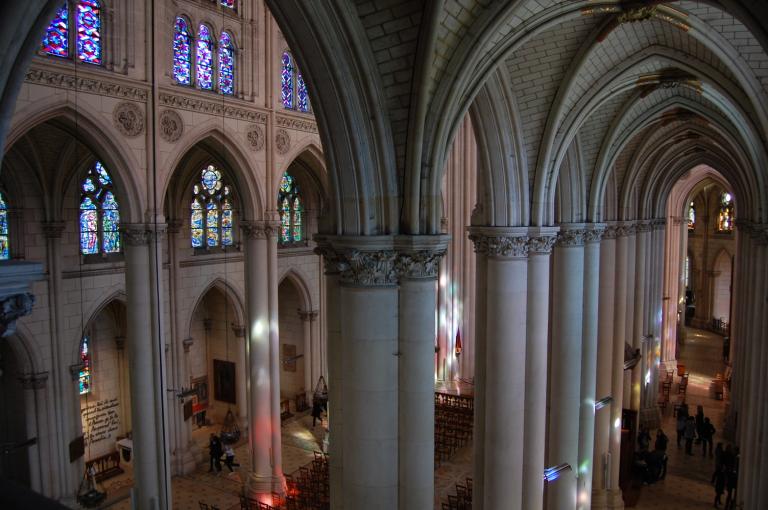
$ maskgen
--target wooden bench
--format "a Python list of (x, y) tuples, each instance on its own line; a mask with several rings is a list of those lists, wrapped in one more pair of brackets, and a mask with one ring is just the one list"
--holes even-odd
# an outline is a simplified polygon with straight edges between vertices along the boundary
[(120, 466), (120, 452), (112, 452), (86, 462), (86, 473), (93, 466), (95, 469), (95, 480), (98, 482), (108, 479), (123, 473), (124, 471)]

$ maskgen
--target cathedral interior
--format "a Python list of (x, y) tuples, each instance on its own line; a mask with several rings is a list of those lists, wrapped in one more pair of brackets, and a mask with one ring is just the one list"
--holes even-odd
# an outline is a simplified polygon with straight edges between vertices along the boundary
[(19, 0), (0, 3), (0, 458), (0, 508), (327, 510), (547, 510), (768, 508), (768, 236), (768, 2), (749, 0)]

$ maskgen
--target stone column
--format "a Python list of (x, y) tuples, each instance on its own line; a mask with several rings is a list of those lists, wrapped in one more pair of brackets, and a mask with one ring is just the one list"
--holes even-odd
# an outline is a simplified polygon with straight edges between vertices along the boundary
[(677, 332), (680, 306), (679, 283), (681, 276), (679, 272), (682, 239), (681, 228), (681, 219), (669, 217), (671, 224), (664, 234), (665, 245), (664, 252), (663, 316), (662, 321), (662, 360), (665, 370), (673, 370), (676, 366), (676, 354)]
[(610, 413), (609, 453), (610, 464), (608, 470), (609, 478), (607, 497), (608, 502), (607, 509), (624, 509), (622, 492), (619, 486), (619, 474), (620, 470), (622, 414), (623, 406), (628, 402), (624, 400), (624, 359), (626, 340), (626, 317), (627, 309), (626, 302), (628, 289), (626, 276), (629, 246), (628, 239), (628, 228), (622, 224), (618, 224), (616, 229), (615, 270), (614, 328), (612, 337), (613, 345), (611, 379), (611, 384), (613, 400)]
[(341, 510), (343, 506), (343, 437), (343, 396), (342, 392), (343, 382), (340, 308), (341, 304), (340, 289), (340, 266), (338, 257), (332, 249), (327, 239), (317, 236), (315, 239), (318, 245), (316, 252), (322, 256), (325, 270), (325, 314), (327, 322), (327, 350), (328, 376), (327, 380), (329, 397), (328, 403), (329, 441), (328, 451), (329, 457), (329, 478), (331, 502), (331, 510)]
[(611, 408), (621, 401), (621, 396), (613, 393), (612, 383), (614, 366), (613, 362), (614, 340), (614, 333), (616, 262), (616, 243), (617, 227), (611, 224), (605, 230), (600, 247), (599, 276), (597, 359), (596, 376), (596, 400), (608, 397), (613, 399), (610, 404), (595, 412), (592, 497), (592, 507), (597, 510), (608, 509), (608, 490), (613, 488), (609, 470), (611, 462), (609, 450), (610, 446)]
[(634, 257), (634, 269), (629, 268), (634, 279), (634, 294), (633, 307), (629, 313), (633, 313), (633, 318), (631, 331), (631, 342), (634, 349), (640, 349), (643, 355), (639, 363), (632, 371), (632, 384), (631, 405), (633, 410), (641, 411), (644, 402), (642, 398), (645, 382), (645, 371), (647, 363), (645, 334), (647, 333), (643, 330), (644, 322), (645, 290), (647, 284), (646, 275), (647, 245), (647, 238), (648, 228), (645, 222), (636, 223), (635, 247), (634, 254), (630, 254), (630, 261)]
[(437, 277), (440, 258), (444, 255), (447, 244), (447, 236), (404, 236), (396, 238), (395, 247), (400, 251), (397, 266), (400, 281), (399, 300), (399, 318), (398, 414), (399, 510), (419, 510), (434, 507), (434, 345), (436, 330), (434, 317), (437, 306)]
[(319, 310), (315, 310), (310, 313), (309, 319), (310, 323), (310, 341), (312, 357), (311, 360), (310, 381), (311, 385), (307, 389), (310, 399), (310, 405), (314, 389), (322, 373), (322, 360), (324, 353), (324, 347), (321, 342), (320, 325), (320, 314)]
[(235, 339), (235, 343), (237, 347), (237, 355), (236, 386), (237, 416), (238, 425), (244, 435), (248, 435), (248, 407), (247, 384), (248, 378), (246, 373), (247, 361), (247, 351), (246, 346), (247, 342), (246, 327), (239, 324), (232, 324), (231, 326)]
[(125, 250), (125, 272), (127, 303), (127, 339), (131, 393), (134, 481), (134, 503), (137, 508), (166, 508), (166, 471), (162, 465), (164, 444), (158, 441), (157, 427), (161, 427), (163, 417), (157, 413), (159, 400), (165, 397), (157, 386), (156, 377), (147, 374), (148, 367), (157, 367), (161, 346), (153, 344), (154, 336), (151, 305), (153, 301), (150, 285), (152, 278), (150, 271), (150, 245), (153, 235), (148, 224), (121, 224)]
[(552, 352), (550, 370), (550, 400), (548, 465), (552, 466), (567, 462), (573, 470), (563, 474), (547, 488), (547, 508), (551, 510), (564, 510), (575, 509), (577, 505), (577, 480), (579, 465), (579, 427), (575, 418), (581, 414), (580, 390), (583, 328), (584, 268), (584, 247), (586, 232), (583, 224), (562, 225), (554, 251), (553, 278), (553, 310), (551, 344)]
[(269, 318), (268, 322), (270, 355), (269, 357), (271, 397), (271, 441), (272, 445), (271, 456), (273, 483), (273, 492), (284, 495), (285, 489), (285, 483), (282, 470), (282, 438), (280, 405), (281, 399), (280, 389), (281, 363), (279, 332), (278, 258), (277, 253), (278, 239), (280, 228), (279, 223), (265, 222), (265, 231), (267, 235), (268, 299)]
[(303, 328), (303, 344), (304, 376), (304, 392), (309, 402), (311, 402), (312, 390), (312, 367), (313, 351), (311, 341), (311, 315), (313, 312), (298, 310), (298, 314), (302, 322)]
[(35, 443), (27, 447), (30, 479), (30, 488), (35, 492), (46, 494), (49, 485), (50, 469), (49, 469), (47, 445), (47, 434), (44, 434), (42, 422), (44, 418), (46, 402), (43, 396), (48, 378), (48, 372), (23, 374), (20, 379), (25, 392), (26, 439), (36, 439)]
[(398, 351), (398, 295), (395, 263), (396, 257), (390, 237), (365, 237), (341, 236), (333, 239), (333, 248), (337, 255), (341, 277), (340, 304), (344, 319), (341, 323), (341, 353), (343, 416), (343, 505), (345, 509), (389, 510), (398, 506), (398, 413), (397, 404), (398, 376), (397, 367), (400, 355)]
[(593, 462), (594, 446), (597, 355), (598, 333), (598, 307), (600, 264), (600, 242), (605, 228), (605, 224), (587, 224), (584, 252), (583, 314), (582, 333), (581, 378), (581, 387), (579, 423), (578, 478), (578, 508), (586, 510), (591, 509), (592, 483), (594, 466)]
[(548, 336), (549, 330), (550, 274), (551, 252), (555, 242), (558, 228), (529, 228), (529, 245), (527, 301), (526, 369), (524, 422), (523, 471), (523, 491), (521, 508), (528, 510), (542, 510), (544, 489), (543, 473), (545, 468), (547, 400)]
[(273, 484), (271, 456), (272, 452), (272, 405), (270, 359), (270, 342), (268, 281), (265, 277), (268, 273), (267, 234), (263, 225), (257, 222), (241, 221), (246, 258), (245, 277), (247, 328), (249, 345), (248, 358), (250, 377), (250, 388), (248, 412), (249, 422), (248, 433), (251, 458), (251, 468), (246, 485), (249, 498), (270, 503)]
[(523, 467), (519, 460), (520, 451), (524, 451), (525, 411), (526, 328), (527, 318), (528, 229), (512, 227), (472, 227), (470, 237), (476, 247), (476, 251), (486, 257), (485, 300), (485, 379), (484, 398), (486, 403), (492, 402), (494, 407), (485, 409), (483, 446), (484, 450), (484, 465), (483, 508), (490, 509), (502, 508), (517, 509), (522, 508), (523, 479)]
[[(478, 233), (477, 239), (473, 239), (476, 256), (476, 278), (475, 285), (476, 297), (474, 313), (479, 318), (475, 322), (475, 382), (473, 436), (474, 453), (473, 460), (473, 509), (478, 510), (483, 510), (485, 494), (485, 434), (486, 368), (487, 364), (486, 347), (486, 330), (487, 305), (486, 292), (487, 270), (487, 243), (479, 242), (483, 236)], [(471, 239), (473, 234), (469, 234)]]

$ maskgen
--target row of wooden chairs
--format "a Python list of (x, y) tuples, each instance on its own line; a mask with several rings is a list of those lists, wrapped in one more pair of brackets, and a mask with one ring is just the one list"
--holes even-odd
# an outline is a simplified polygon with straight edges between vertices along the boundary
[(472, 411), (474, 407), (474, 399), (470, 396), (466, 396), (435, 392), (435, 407), (449, 407), (466, 409)]
[(473, 406), (468, 397), (461, 397), (461, 399), (447, 398), (442, 397), (456, 397), (452, 395), (436, 394), (434, 442), (435, 446), (435, 465), (439, 466), (442, 462), (449, 460), (457, 450), (467, 444), (472, 439), (473, 418), (474, 420)]
[(472, 478), (466, 478), (466, 484), (456, 484), (456, 494), (449, 494), (447, 497), (447, 502), (442, 502), (442, 510), (472, 510)]
[(286, 475), (287, 491), (282, 508), (286, 510), (328, 510), (330, 506), (329, 471), (327, 454), (315, 451), (313, 460), (290, 475)]

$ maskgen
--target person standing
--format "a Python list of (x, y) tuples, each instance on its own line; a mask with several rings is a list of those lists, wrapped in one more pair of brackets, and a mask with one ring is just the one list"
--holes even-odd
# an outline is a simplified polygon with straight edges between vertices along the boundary
[(240, 465), (234, 462), (235, 454), (233, 449), (231, 445), (228, 444), (224, 446), (225, 464), (232, 473), (233, 471), (233, 466), (239, 467)]
[[(714, 506), (717, 508), (721, 503), (721, 497), (725, 490), (726, 479), (726, 475), (725, 471), (722, 467), (716, 471), (713, 478), (713, 482), (715, 489), (715, 493)], [(726, 507), (729, 505), (726, 501)]]
[(209, 439), (209, 449), (210, 463), (208, 472), (212, 472), (214, 469), (214, 465), (217, 472), (221, 472), (221, 467), (222, 445), (220, 439), (212, 432)]
[(703, 409), (703, 405), (697, 405), (697, 411), (695, 417), (696, 435), (698, 440), (697, 443), (701, 442), (704, 423), (705, 418)]
[(703, 456), (707, 456), (707, 449), (709, 449), (709, 456), (712, 457), (712, 452), (713, 436), (716, 431), (715, 427), (711, 423), (709, 418), (704, 418), (704, 422), (700, 431), (700, 435), (702, 442), (702, 448)]
[(313, 419), (313, 429), (315, 426), (316, 420), (320, 420), (322, 425), (322, 416), (323, 408), (321, 402), (317, 399), (313, 399), (312, 415)]
[(686, 426), (687, 417), (687, 413), (682, 409), (678, 410), (677, 417), (676, 429), (677, 433), (677, 447), (680, 448), (681, 446), (681, 442), (684, 437), (685, 430)]
[(692, 450), (693, 442), (695, 437), (696, 431), (696, 424), (694, 418), (691, 416), (689, 416), (686, 421), (684, 433), (685, 443), (685, 453), (688, 455), (693, 455)]
[(667, 447), (669, 439), (660, 427), (657, 431), (657, 434), (654, 447), (654, 450), (659, 453), (659, 455), (661, 462), (661, 466), (660, 473), (658, 479), (664, 479), (666, 475), (668, 458), (666, 454)]

